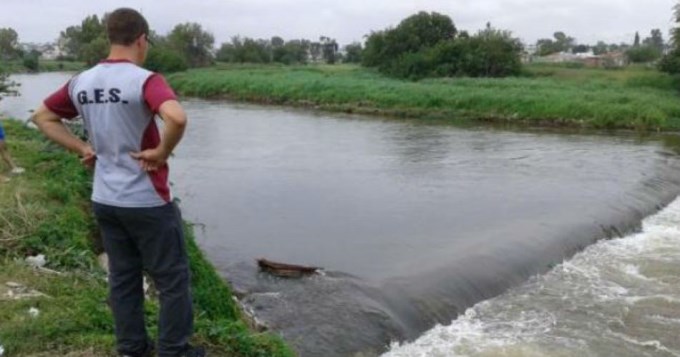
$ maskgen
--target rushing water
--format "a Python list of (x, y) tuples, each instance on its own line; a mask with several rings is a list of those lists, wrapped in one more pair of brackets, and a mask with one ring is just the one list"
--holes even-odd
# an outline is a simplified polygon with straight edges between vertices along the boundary
[(655, 356), (680, 356), (680, 236), (680, 199), (676, 201), (660, 213), (645, 220), (642, 232), (621, 239), (599, 242), (543, 276), (539, 276), (499, 297), (478, 304), (448, 326), (437, 326), (412, 343), (394, 347), (385, 357), (445, 356), (533, 357), (544, 356), (604, 356), (630, 357)]
[[(622, 239), (592, 243), (637, 231), (642, 220), (673, 200), (680, 191), (680, 164), (674, 150), (674, 135), (643, 139), (632, 135), (590, 135), (469, 128), (307, 112), (213, 101), (185, 100), (190, 127), (171, 164), (175, 193), (181, 198), (184, 216), (198, 224), (199, 242), (211, 261), (239, 292), (245, 306), (274, 331), (281, 333), (304, 356), (350, 356), (360, 352), (371, 356), (384, 352), (393, 342), (391, 356), (663, 356), (679, 353), (671, 336), (680, 332), (673, 283), (675, 206), (648, 220), (642, 233)], [(45, 96), (69, 77), (61, 73), (18, 77), (24, 96), (0, 101), (0, 110), (21, 118)], [(281, 280), (257, 272), (255, 257), (324, 267), (325, 274), (301, 280)]]

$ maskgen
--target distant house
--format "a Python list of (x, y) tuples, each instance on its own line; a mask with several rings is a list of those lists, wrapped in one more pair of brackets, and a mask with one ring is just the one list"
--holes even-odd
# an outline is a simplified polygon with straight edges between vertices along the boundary
[(573, 63), (582, 65), (589, 68), (618, 68), (628, 66), (628, 59), (624, 52), (612, 52), (600, 55), (596, 55), (591, 52), (575, 54), (564, 52), (543, 56), (532, 58), (532, 62), (539, 63)]
[(628, 65), (629, 61), (627, 56), (624, 52), (618, 51), (620, 52), (610, 52), (603, 55), (602, 56), (606, 62), (602, 65), (610, 67), (624, 67)]
[(34, 43), (21, 43), (19, 46), (22, 51), (26, 53), (36, 52), (40, 54), (40, 58), (44, 60), (55, 60), (62, 56), (66, 54), (64, 52), (58, 44), (52, 43), (46, 43), (42, 44)]
[(584, 58), (583, 61), (584, 65), (589, 68), (595, 68), (602, 67), (603, 58), (600, 56), (595, 55)]
[(61, 57), (65, 55), (65, 53), (58, 45), (54, 44), (48, 44), (43, 47), (41, 58), (47, 60), (56, 60)]
[(578, 55), (566, 52), (559, 52), (561, 53), (556, 53), (545, 56), (539, 56), (534, 58), (533, 62), (540, 63), (558, 63), (577, 62), (579, 58)]

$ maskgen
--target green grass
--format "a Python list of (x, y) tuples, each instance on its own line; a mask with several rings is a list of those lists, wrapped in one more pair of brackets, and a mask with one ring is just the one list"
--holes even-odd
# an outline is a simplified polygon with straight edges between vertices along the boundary
[[(23, 127), (18, 121), (4, 121), (10, 149), (17, 162), (28, 170), (24, 175), (13, 177), (9, 183), (0, 183), (0, 345), (4, 347), (7, 356), (113, 356), (114, 347), (112, 318), (106, 302), (107, 288), (104, 271), (98, 266), (96, 259), (96, 227), (90, 210), (89, 199), (91, 177), (75, 157), (47, 143), (37, 131)], [(193, 279), (196, 331), (194, 342), (208, 346), (214, 356), (294, 356), (293, 352), (276, 336), (251, 332), (243, 320), (240, 311), (233, 301), (230, 288), (219, 276), (194, 242), (192, 229), (186, 226)], [(50, 296), (17, 301), (3, 299), (3, 290), (7, 282), (17, 282)], [(47, 256), (48, 268), (63, 273), (58, 275), (32, 269), (22, 262), (26, 256), (39, 253)], [(157, 301), (147, 302), (146, 311), (149, 331), (156, 331)], [(33, 318), (29, 316), (28, 310), (33, 307), (40, 309), (40, 316)]]
[(53, 72), (57, 71), (76, 72), (81, 71), (87, 68), (86, 64), (84, 62), (64, 61), (59, 61), (41, 60), (39, 63), (39, 72)]
[(575, 69), (552, 65), (532, 65), (526, 67), (522, 76), (500, 79), (478, 78), (452, 78), (430, 79), (414, 82), (388, 78), (370, 69), (348, 65), (326, 66), (292, 66), (234, 65), (220, 64), (212, 68), (192, 70), (168, 76), (170, 83), (183, 95), (203, 97), (221, 97), (254, 102), (313, 107), (325, 110), (424, 119), (475, 120), (558, 126), (563, 125), (602, 128), (622, 128), (675, 130), (680, 128), (680, 97), (677, 90), (680, 86), (678, 79), (649, 68), (635, 67), (619, 70), (589, 69)]

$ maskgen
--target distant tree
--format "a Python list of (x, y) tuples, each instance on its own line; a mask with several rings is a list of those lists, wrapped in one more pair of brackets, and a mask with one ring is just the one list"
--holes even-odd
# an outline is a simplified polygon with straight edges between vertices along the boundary
[(552, 54), (561, 52), (556, 42), (551, 39), (539, 39), (536, 44), (537, 50), (537, 54), (540, 56), (546, 56)]
[(335, 39), (329, 38), (330, 37), (320, 36), (320, 42), (322, 50), (322, 56), (324, 60), (327, 64), (335, 64), (337, 60), (337, 54), (339, 47)]
[(270, 42), (272, 47), (272, 48), (276, 48), (283, 47), (285, 44), (285, 42), (283, 38), (277, 36), (273, 36), (275, 37), (272, 37)]
[(285, 64), (296, 64), (307, 63), (307, 55), (311, 41), (305, 40), (291, 40), (287, 42), (280, 38), (274, 37), (276, 38), (272, 38), (271, 45), (273, 54), (272, 59), (273, 62)]
[(321, 57), (322, 59), (322, 50), (323, 50), (322, 46), (320, 42), (311, 42), (310, 45), (309, 51), (312, 61), (313, 62), (317, 62)]
[(154, 72), (167, 73), (180, 72), (188, 69), (188, 64), (184, 58), (165, 43), (157, 40), (153, 42), (156, 44), (149, 49), (147, 58), (144, 67)]
[(573, 47), (572, 51), (574, 52), (572, 53), (585, 53), (589, 52), (591, 48), (589, 46), (581, 44), (582, 45), (577, 45)]
[(680, 73), (680, 3), (677, 3), (673, 8), (673, 18), (676, 25), (671, 31), (670, 46), (670, 51), (663, 57), (659, 63), (659, 69), (665, 72), (673, 74)]
[(521, 68), (520, 55), (523, 49), (519, 39), (513, 38), (510, 32), (495, 29), (488, 23), (485, 29), (472, 36), (463, 37), (441, 41), (434, 46), (417, 52), (410, 52), (402, 55), (396, 60), (391, 62), (383, 71), (393, 76), (415, 80), (426, 77), (457, 76), (486, 77), (501, 77), (519, 73)]
[(249, 38), (242, 38), (237, 36), (232, 38), (231, 43), (223, 43), (217, 54), (217, 60), (225, 62), (244, 63), (269, 63), (272, 59), (269, 41), (263, 40), (257, 40)]
[(594, 46), (592, 48), (594, 54), (597, 55), (601, 55), (606, 53), (609, 51), (609, 47), (608, 46), (605, 42), (601, 41), (597, 41), (599, 42)]
[(499, 30), (494, 28), (488, 23), (486, 28), (467, 40), (467, 47), (464, 52), (466, 54), (462, 58), (459, 73), (475, 77), (502, 77), (519, 74), (521, 68), (521, 60), (520, 55), (523, 51), (523, 47), (519, 39), (513, 37), (511, 32)]
[(558, 31), (553, 34), (553, 39), (538, 39), (537, 44), (538, 52), (539, 56), (544, 56), (556, 53), (570, 51), (575, 45), (575, 38), (567, 36), (564, 32)]
[(554, 37), (561, 51), (568, 51), (574, 47), (575, 43), (575, 39), (566, 35), (564, 32), (559, 31), (554, 34)]
[(632, 46), (632, 45), (626, 43), (622, 43), (618, 44), (613, 43), (609, 45), (610, 51), (611, 52), (625, 52), (633, 47)]
[(673, 17), (674, 21), (678, 26), (674, 27), (671, 31), (671, 40), (673, 47), (679, 49), (680, 51), (680, 2), (673, 7)]
[(214, 42), (214, 36), (203, 29), (199, 23), (183, 23), (175, 26), (168, 36), (168, 42), (169, 46), (182, 55), (188, 64), (192, 67), (198, 67), (210, 65), (213, 61), (213, 57), (212, 53)]
[(270, 62), (283, 62), (287, 52), (285, 48), (284, 49), (285, 41), (283, 38), (277, 36), (273, 36), (269, 42), (268, 48), (270, 49)]
[(14, 59), (18, 57), (18, 34), (14, 29), (10, 28), (0, 28), (0, 59)]
[(651, 47), (655, 49), (660, 53), (663, 53), (665, 45), (662, 33), (660, 29), (655, 29), (650, 32), (650, 37), (643, 39), (643, 45)]
[(640, 37), (638, 33), (636, 33), (635, 41), (632, 48), (628, 49), (626, 53), (630, 61), (634, 63), (647, 63), (652, 62), (662, 57), (665, 45), (661, 31), (658, 29), (651, 30), (650, 37), (645, 38), (640, 44)]
[(362, 58), (361, 59), (362, 53), (362, 47), (361, 43), (356, 42), (345, 46), (344, 51), (345, 49), (345, 55), (344, 62), (351, 63), (360, 63)]
[(67, 56), (77, 60), (81, 46), (80, 37), (80, 33), (81, 31), (80, 26), (68, 26), (65, 30), (61, 31), (60, 36), (58, 41), (61, 45), (66, 55)]
[(445, 15), (434, 12), (430, 13), (424, 12), (420, 12), (417, 14), (409, 17), (402, 21), (396, 28), (396, 32), (392, 32), (393, 36), (392, 40), (403, 40), (401, 49), (407, 52), (416, 51), (423, 47), (431, 47), (443, 40), (454, 39), (457, 33), (457, 30), (451, 18)]
[(367, 38), (365, 47), (362, 57), (362, 63), (366, 66), (372, 67), (376, 66), (384, 68), (391, 62), (406, 54), (419, 52), (424, 49), (430, 48), (442, 41), (451, 40), (456, 37), (457, 30), (452, 20), (448, 16), (437, 13), (420, 12), (405, 19), (395, 28), (371, 33)]
[(60, 33), (60, 37), (59, 42), (64, 45), (67, 56), (86, 62), (89, 66), (95, 64), (107, 56), (108, 50), (108, 41), (106, 33), (105, 19), (108, 15), (105, 14), (101, 21), (97, 15), (92, 15), (85, 18), (80, 25), (68, 27)]
[(286, 64), (303, 64), (307, 63), (307, 59), (308, 53), (310, 46), (310, 40), (291, 40), (286, 42), (283, 47), (283, 56), (275, 62)]
[(626, 52), (629, 60), (633, 63), (647, 63), (652, 62), (656, 60), (661, 57), (661, 53), (655, 47), (644, 45), (646, 46), (640, 46), (634, 47), (630, 49)]
[(108, 39), (104, 36), (99, 36), (92, 41), (83, 46), (80, 53), (79, 60), (86, 62), (86, 64), (90, 66), (94, 65), (98, 63), (103, 59), (107, 57), (109, 50), (109, 44)]
[(234, 41), (239, 37), (234, 37), (230, 43), (222, 43), (222, 44), (216, 53), (216, 60), (220, 62), (235, 62), (235, 50)]

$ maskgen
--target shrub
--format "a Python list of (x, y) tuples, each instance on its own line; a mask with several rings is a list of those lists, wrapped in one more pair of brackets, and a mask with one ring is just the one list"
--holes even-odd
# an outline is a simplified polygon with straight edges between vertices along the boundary
[(185, 71), (189, 66), (183, 57), (167, 47), (159, 46), (155, 46), (149, 50), (149, 51), (145, 65), (146, 68), (152, 71), (164, 73), (169, 73)]
[(676, 74), (680, 73), (680, 50), (673, 50), (672, 52), (663, 57), (659, 63), (659, 69), (664, 72), (672, 74)]
[(23, 66), (28, 70), (32, 72), (37, 72), (39, 68), (39, 60), (38, 56), (30, 55), (28, 55), (23, 58)]
[(460, 37), (454, 40), (442, 41), (432, 47), (415, 52), (409, 52), (402, 54), (395, 59), (382, 64), (378, 68), (382, 72), (395, 77), (415, 80), (427, 77), (450, 77), (457, 76), (486, 77), (501, 77), (520, 74), (521, 70), (520, 54), (522, 49), (521, 45), (517, 39), (512, 38), (509, 32), (501, 31), (489, 27), (473, 36)]
[(430, 48), (441, 42), (455, 38), (457, 31), (452, 21), (448, 16), (436, 13), (421, 12), (403, 20), (396, 28), (373, 33), (368, 36), (362, 62), (365, 66), (382, 66), (409, 53), (413, 53)]
[(403, 20), (396, 28), (373, 33), (369, 35), (363, 55), (362, 65), (376, 68), (383, 73), (400, 78), (417, 79), (428, 77), (454, 76), (463, 75), (475, 77), (501, 77), (521, 73), (521, 58), (522, 46), (518, 39), (512, 37), (510, 32), (494, 29), (488, 23), (487, 28), (470, 37), (465, 31), (456, 38), (457, 31), (451, 20), (446, 16), (435, 13), (430, 14), (422, 12)]
[(626, 53), (630, 61), (634, 63), (646, 63), (654, 61), (661, 57), (661, 52), (657, 49), (651, 46), (640, 46), (629, 49)]

